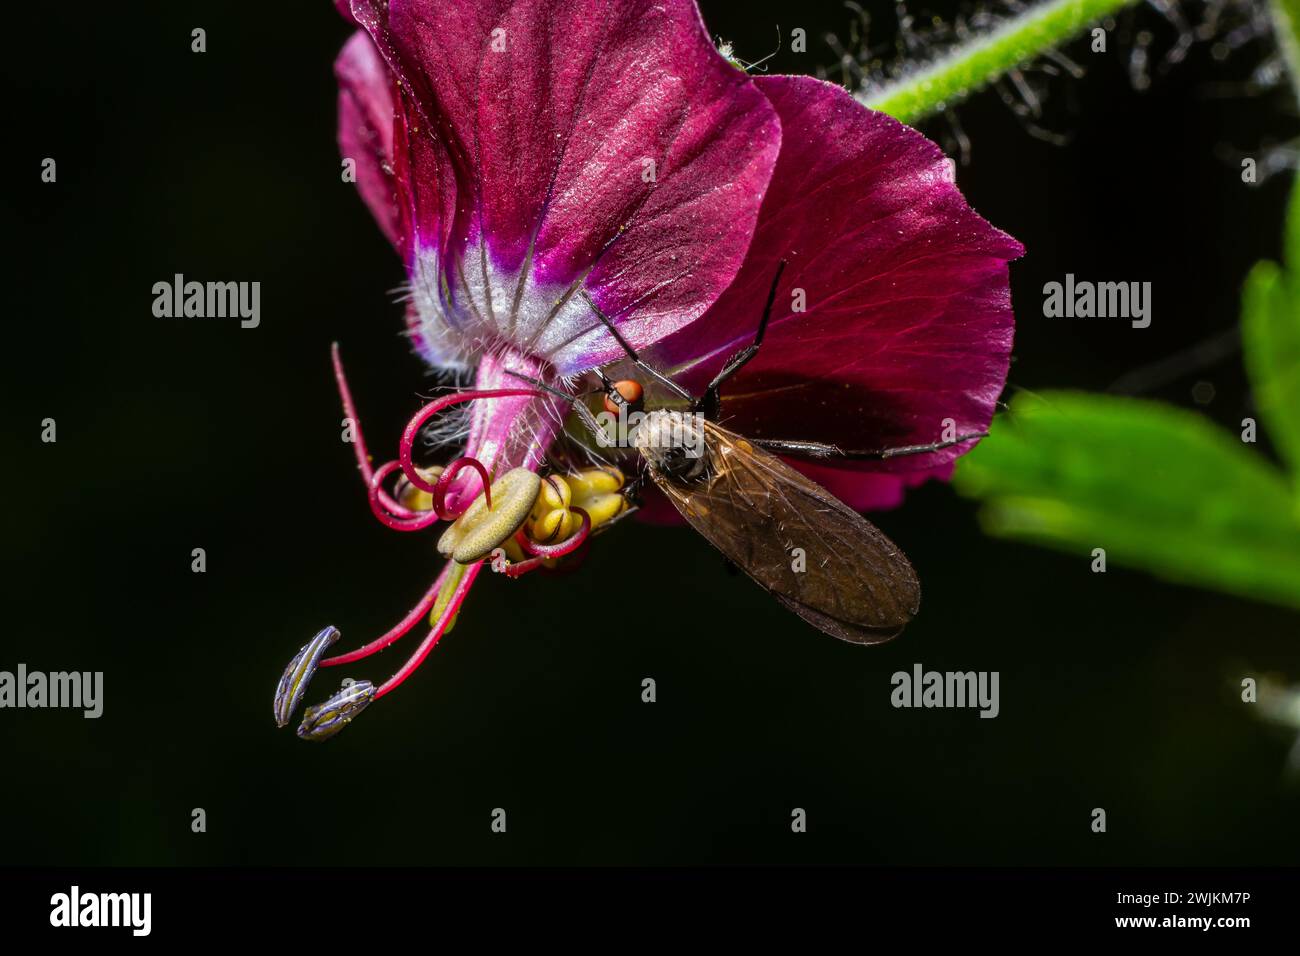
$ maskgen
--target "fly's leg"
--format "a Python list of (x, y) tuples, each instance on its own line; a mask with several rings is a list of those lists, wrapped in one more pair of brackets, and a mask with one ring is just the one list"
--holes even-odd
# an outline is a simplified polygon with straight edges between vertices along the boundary
[(808, 441), (750, 438), (753, 444), (773, 452), (793, 454), (822, 459), (867, 460), (884, 460), (905, 456), (929, 453), (987, 437), (987, 432), (960, 435), (948, 440), (933, 443), (874, 450), (846, 450), (835, 445)]
[[(668, 387), (680, 397), (688, 401), (694, 401), (693, 397), (684, 389), (665, 375), (642, 360), (638, 354), (584, 289), (580, 294), (607, 330), (636, 366), (647, 374)], [(600, 373), (602, 384), (610, 391), (617, 393), (604, 375)]]
[(787, 262), (783, 258), (779, 263), (771, 285), (762, 316), (754, 340), (751, 345), (729, 359), (725, 365), (708, 386), (702, 396), (693, 403), (693, 410), (702, 413), (708, 421), (717, 421), (720, 413), (721, 402), (720, 391), (722, 385), (756, 356), (762, 343), (771, 315), (780, 280)]

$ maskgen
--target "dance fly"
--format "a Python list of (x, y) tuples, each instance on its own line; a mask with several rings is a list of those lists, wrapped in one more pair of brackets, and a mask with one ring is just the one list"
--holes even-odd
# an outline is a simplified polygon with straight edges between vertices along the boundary
[[(869, 521), (773, 453), (781, 452), (817, 458), (880, 459), (930, 452), (985, 436), (973, 433), (937, 443), (871, 451), (848, 451), (818, 442), (747, 439), (720, 426), (721, 386), (755, 356), (761, 346), (785, 263), (780, 263), (753, 343), (728, 362), (698, 398), (643, 361), (610, 320), (584, 292), (588, 304), (635, 365), (689, 403), (687, 411), (660, 409), (644, 412), (642, 385), (632, 378), (614, 382), (598, 370), (607, 409), (643, 412), (631, 441), (646, 465), (645, 474), (673, 504), (683, 518), (721, 553), (790, 610), (825, 633), (858, 644), (880, 643), (898, 635), (919, 610), (920, 583), (905, 553)], [(601, 427), (584, 403), (577, 399), (573, 407), (593, 432)]]

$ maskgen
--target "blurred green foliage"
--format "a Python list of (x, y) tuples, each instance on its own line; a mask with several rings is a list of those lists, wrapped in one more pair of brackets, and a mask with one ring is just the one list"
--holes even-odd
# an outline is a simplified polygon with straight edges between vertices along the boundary
[(1028, 540), (1091, 556), (1093, 548), (1105, 549), (1107, 561), (1150, 571), (1165, 578), (1300, 608), (1300, 188), (1292, 188), (1284, 265), (1263, 260), (1250, 272), (1243, 291), (1242, 335), (1246, 364), (1260, 419), (1290, 475), (1286, 474), (1251, 446), (1253, 424), (1244, 420), (1241, 436), (1225, 431), (1198, 414), (1159, 402), (1086, 393), (1050, 393), (1019, 396), (991, 430), (990, 437), (962, 461), (953, 481), (962, 493), (985, 500), (980, 519), (988, 533)]
[(1259, 413), (1280, 455), (1289, 467), (1296, 487), (1300, 491), (1300, 188), (1293, 188), (1289, 215), (1285, 268), (1269, 261), (1259, 262), (1248, 276), (1243, 293), (1242, 333), (1245, 358)]
[(1108, 562), (1150, 570), (1168, 579), (1215, 588), (1300, 608), (1300, 527), (1291, 490), (1283, 473), (1238, 438), (1198, 414), (1159, 402), (1082, 393), (1021, 395), (995, 424), (990, 435), (958, 468), (954, 483), (962, 493), (985, 500), (980, 521), (991, 534), (1020, 538), (1073, 551), (1091, 560), (1093, 549), (1103, 548)]

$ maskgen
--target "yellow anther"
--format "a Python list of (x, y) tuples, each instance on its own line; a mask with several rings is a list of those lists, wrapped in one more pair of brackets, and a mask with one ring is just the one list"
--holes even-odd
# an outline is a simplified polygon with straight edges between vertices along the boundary
[(621, 493), (606, 493), (592, 498), (575, 501), (575, 505), (584, 509), (590, 516), (593, 528), (597, 528), (619, 516), (628, 506), (627, 500)]
[[(401, 475), (396, 484), (394, 490), (396, 500), (401, 505), (411, 511), (424, 512), (432, 510), (432, 498), (431, 494), (411, 484), (405, 477)], [(427, 468), (416, 468), (417, 473), (429, 484), (434, 484), (444, 470), (444, 466), (432, 466)]]
[(511, 538), (501, 544), (501, 546), (507, 558), (511, 562), (517, 562), (525, 560), (528, 557), (517, 542), (513, 535)]
[[(512, 564), (531, 558), (514, 538), (520, 527), (533, 543), (550, 545), (565, 541), (578, 533), (584, 523), (574, 507), (587, 511), (593, 529), (612, 520), (626, 509), (628, 503), (620, 491), (624, 483), (623, 473), (613, 468), (594, 468), (567, 475), (552, 474), (542, 478), (526, 468), (516, 468), (491, 484), (493, 507), (489, 510), (481, 494), (465, 513), (447, 528), (437, 544), (440, 553), (462, 564), (468, 564), (487, 558), (499, 546)], [(554, 566), (557, 559), (547, 559), (546, 566)]]
[(516, 468), (499, 477), (491, 486), (492, 509), (487, 508), (485, 496), (480, 494), (466, 512), (446, 529), (438, 543), (438, 551), (464, 565), (486, 558), (491, 551), (511, 538), (527, 518), (538, 495), (542, 481), (535, 473), (525, 468)]
[(572, 494), (569, 484), (565, 477), (557, 474), (551, 474), (543, 478), (542, 485), (532, 511), (531, 517), (535, 519), (549, 511), (568, 508), (571, 502)]
[(624, 482), (622, 473), (612, 468), (594, 468), (563, 476), (552, 474), (544, 479), (525, 528), (530, 539), (539, 544), (555, 544), (577, 533), (582, 523), (581, 517), (572, 510), (578, 506), (589, 513), (593, 529), (607, 522), (622, 512), (626, 506), (626, 500), (619, 491)]
[[(574, 498), (590, 498), (594, 495), (619, 491), (623, 486), (625, 480), (621, 471), (613, 467), (588, 469), (567, 477)], [(573, 502), (581, 506), (579, 502)]]
[(566, 477), (556, 474), (552, 474), (545, 477), (526, 526), (526, 532), (531, 540), (540, 544), (554, 544), (563, 540), (576, 530), (580, 523), (570, 511), (572, 494)]
[(534, 541), (541, 544), (551, 544), (562, 540), (565, 536), (565, 530), (570, 512), (564, 508), (557, 508), (542, 513), (539, 517), (531, 520), (526, 526), (529, 537)]
[(628, 501), (621, 492), (625, 480), (621, 471), (612, 467), (587, 469), (570, 480), (573, 488), (573, 498), (572, 505), (584, 509), (589, 515), (594, 529), (614, 519), (628, 507)]

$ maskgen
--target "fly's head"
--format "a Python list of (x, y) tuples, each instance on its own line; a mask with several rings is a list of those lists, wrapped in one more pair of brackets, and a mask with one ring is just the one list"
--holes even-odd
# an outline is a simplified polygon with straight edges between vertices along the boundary
[(628, 413), (644, 412), (644, 391), (640, 383), (633, 379), (627, 379), (616, 381), (611, 381), (602, 375), (602, 384), (605, 388), (604, 407), (611, 414), (618, 415), (622, 410)]

